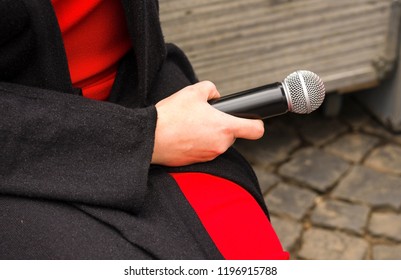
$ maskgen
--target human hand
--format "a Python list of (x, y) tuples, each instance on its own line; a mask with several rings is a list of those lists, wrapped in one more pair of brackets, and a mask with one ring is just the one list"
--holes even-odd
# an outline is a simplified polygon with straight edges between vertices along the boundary
[(264, 133), (264, 123), (260, 120), (253, 120), (240, 118), (229, 115), (215, 109), (207, 102), (208, 100), (221, 97), (214, 84), (208, 81), (204, 81), (187, 87), (162, 100), (156, 104), (158, 116), (156, 127), (154, 149), (151, 163), (169, 166), (181, 166), (199, 162), (204, 162), (212, 160), (224, 152), (235, 142), (236, 138), (242, 138), (252, 140), (260, 139)]

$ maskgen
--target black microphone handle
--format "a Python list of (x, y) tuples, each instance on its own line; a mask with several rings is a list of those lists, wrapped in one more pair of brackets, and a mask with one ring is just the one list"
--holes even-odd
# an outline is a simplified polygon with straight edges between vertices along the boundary
[(251, 119), (263, 119), (283, 114), (288, 112), (288, 105), (287, 100), (283, 86), (281, 83), (275, 83), (273, 84), (266, 85), (256, 88), (247, 90), (229, 95), (216, 99), (210, 100), (209, 103), (215, 108), (223, 112), (239, 117)]

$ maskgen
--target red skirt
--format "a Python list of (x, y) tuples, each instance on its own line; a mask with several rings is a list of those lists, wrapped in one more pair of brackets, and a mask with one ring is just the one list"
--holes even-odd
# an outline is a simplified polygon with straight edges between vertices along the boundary
[(208, 233), (218, 249), (225, 259), (236, 260), (244, 260), (289, 259), (289, 253), (284, 251), (278, 238), (269, 220), (254, 198), (240, 186), (228, 180), (207, 174), (201, 173), (172, 173), (182, 192), (193, 208)]

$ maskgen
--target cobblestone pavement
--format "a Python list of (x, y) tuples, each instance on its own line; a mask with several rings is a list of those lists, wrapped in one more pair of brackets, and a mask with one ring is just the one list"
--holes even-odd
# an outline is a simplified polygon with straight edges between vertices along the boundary
[(293, 259), (401, 259), (401, 136), (390, 132), (382, 126), (354, 101), (352, 95), (346, 95), (344, 99), (342, 111), (337, 118), (325, 118), (320, 111), (306, 116), (293, 114), (287, 114), (266, 120), (266, 133), (262, 140), (255, 141), (238, 140), (235, 145), (252, 164), (259, 179), (264, 196), (272, 217), (272, 223), (285, 249), (290, 252)]

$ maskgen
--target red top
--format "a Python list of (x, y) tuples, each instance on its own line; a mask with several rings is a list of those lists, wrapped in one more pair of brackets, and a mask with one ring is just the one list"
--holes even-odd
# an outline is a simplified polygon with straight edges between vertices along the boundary
[(53, 5), (59, 24), (61, 30), (68, 62), (72, 82), (74, 87), (81, 88), (85, 97), (100, 100), (106, 100), (110, 93), (111, 88), (115, 78), (119, 60), (124, 56), (131, 47), (131, 42), (129, 37), (123, 9), (119, 1), (107, 0), (52, 0)]

